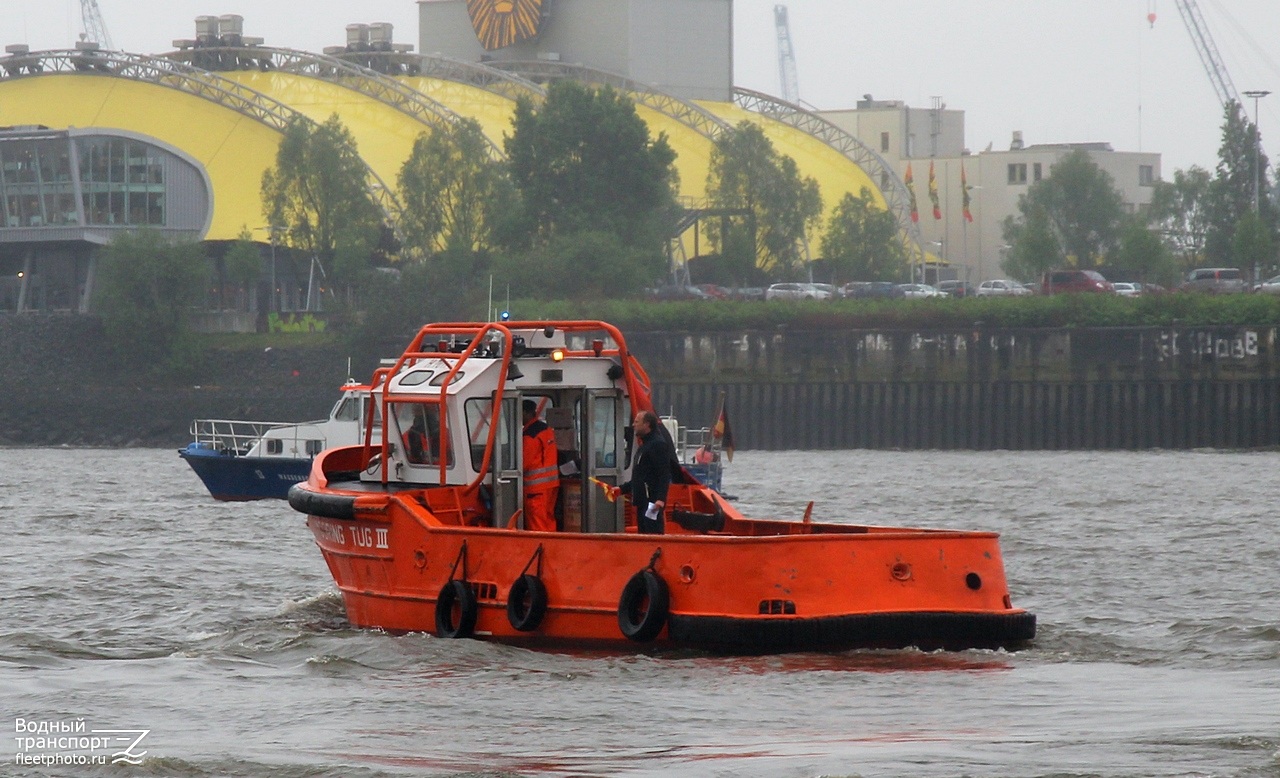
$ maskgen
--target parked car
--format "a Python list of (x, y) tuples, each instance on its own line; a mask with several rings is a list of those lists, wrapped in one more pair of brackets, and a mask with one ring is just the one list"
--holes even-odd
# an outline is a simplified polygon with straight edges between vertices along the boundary
[(910, 299), (941, 298), (947, 295), (931, 285), (911, 283), (909, 284), (901, 284), (897, 286), (898, 296)]
[(1276, 276), (1258, 284), (1254, 287), (1254, 292), (1276, 295), (1280, 295), (1280, 275)]
[(1015, 281), (1003, 279), (981, 281), (976, 292), (976, 296), (1022, 296), (1031, 294), (1031, 291)]
[(1115, 293), (1121, 296), (1132, 297), (1142, 295), (1142, 284), (1133, 282), (1114, 282), (1113, 285)]
[(765, 293), (765, 300), (783, 299), (798, 300), (824, 300), (831, 299), (834, 295), (834, 288), (826, 284), (794, 283), (778, 283), (770, 286)]
[(841, 289), (842, 297), (847, 298), (865, 299), (884, 298), (890, 298), (895, 296), (895, 284), (887, 281), (875, 281), (871, 282), (851, 282), (844, 285)]
[(705, 293), (710, 297), (718, 300), (725, 299), (729, 299), (731, 295), (729, 290), (716, 284), (706, 283), (696, 285), (696, 287)]
[(678, 300), (709, 300), (713, 298), (702, 290), (695, 286), (675, 285), (668, 285), (649, 290), (647, 296), (652, 299), (665, 301)]
[(940, 291), (945, 292), (948, 296), (961, 298), (975, 296), (977, 289), (967, 282), (958, 280), (946, 280), (941, 282), (936, 286)]
[(1225, 294), (1242, 293), (1247, 289), (1241, 272), (1238, 268), (1198, 268), (1191, 271), (1179, 289), (1182, 291), (1199, 292), (1214, 294)]
[(1048, 294), (1093, 292), (1114, 293), (1114, 286), (1098, 272), (1091, 270), (1051, 270), (1044, 273), (1040, 290), (1042, 294)]

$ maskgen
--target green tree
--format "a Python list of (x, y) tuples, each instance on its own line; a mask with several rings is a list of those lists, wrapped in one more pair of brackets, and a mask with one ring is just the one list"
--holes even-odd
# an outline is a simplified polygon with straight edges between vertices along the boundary
[(857, 198), (847, 192), (831, 216), (821, 245), (823, 257), (828, 261), (837, 282), (856, 280), (906, 280), (909, 274), (906, 253), (900, 237), (896, 220), (892, 214), (877, 206), (870, 190), (864, 187)]
[(399, 174), (398, 184), (404, 211), (401, 227), (407, 243), (425, 256), (444, 251), (480, 251), (491, 247), (494, 228), (514, 207), (514, 193), (503, 165), (490, 158), (488, 144), (478, 121), (468, 118), (450, 126), (420, 135)]
[(1236, 257), (1233, 252), (1235, 231), (1245, 215), (1254, 209), (1255, 181), (1258, 188), (1258, 210), (1262, 223), (1274, 240), (1276, 233), (1276, 212), (1270, 201), (1267, 170), (1269, 163), (1260, 146), (1260, 137), (1256, 125), (1247, 120), (1240, 103), (1232, 101), (1225, 106), (1219, 159), (1210, 200), (1210, 227), (1206, 239), (1205, 251), (1208, 264), (1226, 266), (1243, 266), (1245, 261)]
[(1233, 237), (1232, 252), (1234, 259), (1233, 265), (1241, 268), (1253, 274), (1254, 278), (1267, 278), (1275, 266), (1276, 250), (1272, 236), (1260, 215), (1251, 210), (1246, 212), (1237, 226)]
[(508, 254), (495, 259), (495, 276), (505, 286), (509, 284), (514, 296), (524, 298), (589, 300), (633, 296), (662, 276), (667, 262), (661, 254), (623, 243), (616, 234), (600, 231), (584, 231), (566, 235), (559, 235), (527, 251)]
[(243, 227), (236, 240), (228, 245), (219, 262), (220, 288), (223, 298), (220, 302), (223, 308), (229, 307), (236, 291), (250, 289), (260, 277), (262, 264), (259, 246), (253, 241), (251, 232), (247, 227)]
[(302, 117), (293, 118), (286, 128), (277, 152), (276, 165), (264, 173), (262, 183), (263, 213), (269, 224), (282, 228), (283, 244), (296, 251), (281, 253), (295, 278), (305, 277), (306, 267), (295, 262), (295, 254), (319, 260), (334, 283), (356, 284), (367, 269), (373, 247), (380, 243), (383, 217), (366, 187), (367, 169), (358, 154), (353, 136), (335, 114), (319, 126)]
[(513, 183), (521, 195), (528, 226), (526, 245), (547, 244), (552, 238), (580, 232), (603, 232), (615, 235), (622, 244), (661, 254), (674, 209), (674, 191), (677, 179), (673, 163), (676, 156), (663, 133), (651, 139), (647, 126), (640, 118), (631, 99), (607, 86), (596, 90), (575, 82), (561, 81), (550, 85), (545, 101), (537, 107), (528, 99), (517, 100), (513, 132), (504, 142)]
[(107, 337), (117, 355), (128, 364), (159, 365), (169, 363), (177, 357), (177, 348), (186, 333), (186, 313), (201, 300), (211, 274), (200, 245), (193, 243), (170, 244), (154, 229), (118, 234), (100, 257), (93, 306), (102, 318)]
[[(1048, 176), (1030, 186), (1027, 193), (1019, 198), (1018, 215), (1006, 220), (1004, 238), (1011, 245), (1010, 260), (1030, 266), (1042, 265), (1042, 260), (1054, 254), (1063, 255), (1082, 268), (1095, 267), (1117, 247), (1124, 219), (1123, 201), (1110, 176), (1096, 165), (1084, 150), (1075, 150), (1053, 165)], [(1046, 230), (1056, 244), (1057, 251), (1046, 254)], [(1034, 240), (1035, 246), (1021, 247), (1017, 244), (1023, 240)], [(1030, 221), (1043, 219), (1029, 229), (1025, 229)]]
[(759, 126), (745, 119), (733, 131), (724, 133), (717, 139), (709, 160), (707, 191), (713, 206), (720, 209), (745, 212), (746, 216), (708, 223), (708, 233), (713, 245), (725, 247), (733, 244), (726, 231), (755, 230), (754, 258), (759, 265), (781, 275), (797, 273), (800, 268), (801, 252), (808, 230), (819, 222), (822, 212), (822, 201), (817, 180), (801, 176), (793, 158), (778, 153)]
[(1022, 211), (1022, 217), (1008, 216), (1003, 225), (1003, 235), (1009, 246), (1001, 264), (1002, 270), (1012, 278), (1024, 281), (1039, 280), (1045, 271), (1065, 265), (1065, 257), (1060, 243), (1054, 232), (1044, 208), (1032, 205)]
[(1122, 231), (1118, 250), (1112, 255), (1109, 266), (1134, 279), (1144, 282), (1171, 285), (1177, 281), (1179, 275), (1177, 265), (1170, 251), (1160, 237), (1136, 219), (1132, 219)]
[(1180, 170), (1175, 171), (1172, 183), (1163, 181), (1156, 182), (1149, 211), (1149, 216), (1175, 257), (1180, 267), (1187, 270), (1203, 264), (1207, 237), (1211, 227), (1210, 214), (1212, 209), (1213, 181), (1209, 171), (1197, 166), (1193, 166), (1186, 171)]

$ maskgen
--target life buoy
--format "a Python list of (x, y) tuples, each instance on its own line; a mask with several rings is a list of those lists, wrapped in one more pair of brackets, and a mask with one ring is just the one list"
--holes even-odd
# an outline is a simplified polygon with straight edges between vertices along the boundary
[(443, 638), (465, 638), (473, 635), (478, 613), (477, 599), (470, 586), (464, 581), (455, 579), (447, 582), (438, 595), (435, 614), (436, 632), (437, 636)]
[(507, 601), (507, 613), (510, 624), (514, 629), (524, 632), (529, 632), (537, 629), (545, 615), (548, 602), (546, 587), (539, 577), (529, 574), (522, 574), (512, 585), (509, 591)]
[(669, 592), (665, 581), (653, 571), (647, 568), (634, 574), (623, 588), (618, 607), (618, 622), (623, 635), (636, 642), (649, 642), (657, 636), (665, 624), (669, 609)]

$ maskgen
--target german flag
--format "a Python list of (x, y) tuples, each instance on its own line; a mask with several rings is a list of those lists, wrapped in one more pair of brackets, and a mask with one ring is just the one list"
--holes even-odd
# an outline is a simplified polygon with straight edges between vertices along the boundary
[(913, 175), (911, 163), (909, 161), (905, 174), (904, 181), (909, 195), (910, 213), (912, 222), (918, 222), (919, 218), (917, 202), (913, 184)]
[(940, 206), (938, 186), (935, 175), (935, 169), (933, 161), (930, 162), (928, 184), (929, 196), (932, 206), (934, 219), (939, 221), (942, 217)]
[(729, 422), (726, 410), (722, 406), (720, 412), (712, 430), (713, 441), (718, 442), (728, 461), (732, 462), (735, 449), (733, 434)]
[(970, 208), (970, 190), (967, 182), (964, 165), (962, 161), (960, 178), (962, 193), (962, 206), (963, 216), (966, 221), (972, 223), (973, 219)]

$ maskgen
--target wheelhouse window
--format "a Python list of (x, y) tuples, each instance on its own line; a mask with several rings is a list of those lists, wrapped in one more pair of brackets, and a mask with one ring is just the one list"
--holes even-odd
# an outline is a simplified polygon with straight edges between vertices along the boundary
[[(412, 465), (440, 465), (441, 450), (448, 447), (441, 444), (439, 406), (435, 404), (417, 403), (396, 403), (391, 405), (390, 412), (396, 423), (395, 427), (400, 437), (406, 459)], [(452, 455), (446, 464), (452, 465)]]

